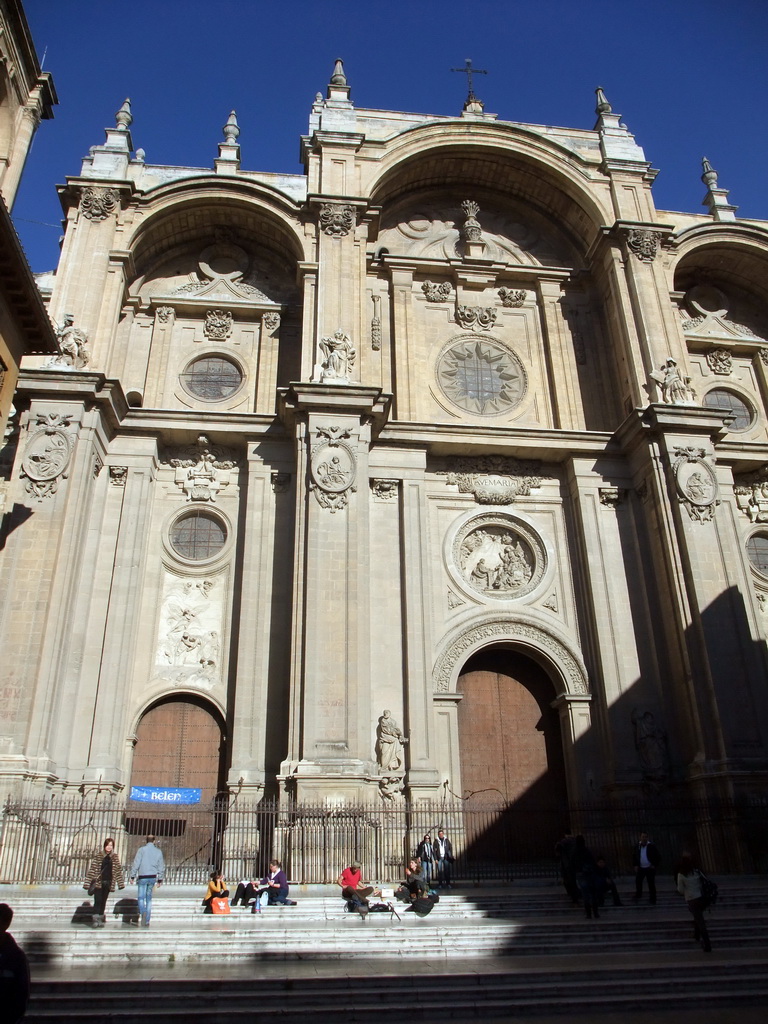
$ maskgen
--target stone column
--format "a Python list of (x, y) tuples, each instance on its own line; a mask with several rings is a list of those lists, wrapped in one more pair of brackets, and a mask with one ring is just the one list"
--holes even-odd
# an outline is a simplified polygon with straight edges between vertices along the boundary
[(565, 775), (568, 782), (568, 797), (571, 804), (586, 801), (591, 795), (588, 791), (587, 779), (584, 773), (576, 750), (577, 746), (588, 734), (591, 722), (590, 709), (591, 694), (562, 694), (550, 705), (559, 712), (565, 764)]
[(585, 420), (581, 400), (581, 390), (577, 376), (572, 344), (563, 314), (562, 305), (563, 290), (561, 281), (540, 277), (537, 282), (538, 298), (541, 313), (542, 329), (549, 379), (547, 395), (553, 407), (553, 424), (556, 428), (570, 430), (582, 429)]
[(296, 500), (297, 522), (294, 574), (302, 592), (296, 601), (293, 639), (294, 663), (291, 684), (291, 750), (280, 771), (283, 788), (301, 800), (324, 798), (355, 802), (378, 784), (371, 739), (373, 722), (369, 656), (370, 636), (368, 453), (371, 437), (371, 414), (382, 414), (379, 390), (344, 386), (296, 384), (283, 397), (282, 415), (295, 421), (299, 474)]

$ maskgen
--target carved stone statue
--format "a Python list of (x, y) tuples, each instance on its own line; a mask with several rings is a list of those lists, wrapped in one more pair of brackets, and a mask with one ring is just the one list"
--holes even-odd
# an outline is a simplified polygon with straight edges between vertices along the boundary
[(634, 728), (635, 744), (645, 779), (653, 785), (660, 785), (667, 781), (669, 774), (669, 762), (666, 733), (662, 727), (656, 723), (654, 715), (649, 711), (641, 711), (635, 707), (631, 714), (631, 720)]
[(356, 352), (348, 335), (341, 330), (337, 330), (332, 337), (323, 337), (319, 343), (324, 356), (321, 378), (322, 382), (334, 381), (343, 382), (348, 382), (350, 378), (350, 373), (356, 359)]
[(88, 340), (86, 332), (80, 328), (74, 326), (74, 318), (72, 314), (66, 314), (63, 323), (56, 329), (60, 347), (60, 354), (53, 357), (46, 363), (46, 367), (78, 370), (87, 366), (90, 361), (90, 356), (86, 348)]
[(408, 742), (396, 721), (393, 717), (390, 710), (385, 710), (379, 720), (377, 731), (377, 757), (381, 773), (401, 772), (404, 768), (404, 745)]
[(683, 375), (679, 370), (676, 360), (668, 358), (665, 364), (657, 371), (652, 371), (650, 375), (661, 387), (663, 401), (668, 404), (689, 405), (696, 404), (696, 395), (694, 390), (690, 385), (691, 378)]

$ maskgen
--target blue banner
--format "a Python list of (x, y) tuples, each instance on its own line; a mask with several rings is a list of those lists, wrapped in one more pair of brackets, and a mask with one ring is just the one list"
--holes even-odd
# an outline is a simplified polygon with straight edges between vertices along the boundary
[(159, 804), (167, 804), (186, 805), (200, 803), (202, 790), (194, 788), (134, 787), (131, 788), (130, 799), (139, 802), (145, 802)]

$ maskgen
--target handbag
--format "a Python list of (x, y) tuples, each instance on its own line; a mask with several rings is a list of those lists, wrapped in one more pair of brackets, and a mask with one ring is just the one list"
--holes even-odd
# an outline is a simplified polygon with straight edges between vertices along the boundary
[(93, 896), (98, 890), (102, 888), (103, 882), (103, 877), (100, 875), (99, 877), (91, 881), (87, 888), (87, 892), (89, 896)]
[(230, 914), (230, 906), (228, 898), (220, 897), (213, 897), (210, 902), (211, 911), (215, 915), (226, 915)]
[(719, 893), (719, 889), (717, 884), (702, 873), (700, 873), (701, 894), (707, 907), (712, 906), (717, 900)]

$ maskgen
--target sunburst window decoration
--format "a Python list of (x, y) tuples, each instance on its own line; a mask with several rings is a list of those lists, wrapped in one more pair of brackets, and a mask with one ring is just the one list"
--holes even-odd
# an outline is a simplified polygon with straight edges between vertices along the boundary
[(486, 338), (464, 336), (460, 340), (449, 345), (439, 358), (437, 366), (437, 378), (440, 388), (449, 401), (465, 411), (482, 416), (494, 416), (504, 414), (515, 408), (523, 401), (527, 388), (527, 374), (520, 359), (511, 351), (496, 341)]

